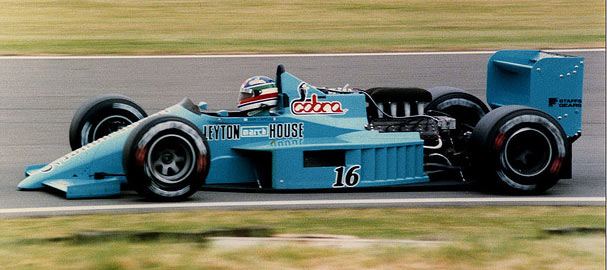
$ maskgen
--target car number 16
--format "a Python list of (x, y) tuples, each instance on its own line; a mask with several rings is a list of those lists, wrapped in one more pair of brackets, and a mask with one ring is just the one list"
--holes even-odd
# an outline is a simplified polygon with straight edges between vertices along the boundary
[(359, 183), (360, 179), (360, 175), (357, 171), (362, 167), (359, 165), (353, 165), (347, 169), (344, 176), (345, 166), (341, 166), (334, 169), (336, 173), (335, 181), (332, 187), (334, 188), (351, 187), (355, 187)]

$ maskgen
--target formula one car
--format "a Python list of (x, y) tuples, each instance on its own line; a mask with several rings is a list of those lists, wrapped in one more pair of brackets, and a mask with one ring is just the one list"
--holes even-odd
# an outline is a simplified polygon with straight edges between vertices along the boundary
[(479, 183), (493, 191), (520, 194), (542, 193), (563, 178), (571, 178), (572, 144), (581, 135), (583, 58), (531, 50), (508, 50), (495, 53), (489, 61), (487, 79), (487, 104), (463, 90), (450, 87), (439, 87), (430, 89), (377, 87), (369, 89), (315, 87), (299, 79), (278, 66), (275, 80), (258, 77), (245, 81), (241, 90), (240, 111), (208, 111), (204, 102), (196, 105), (188, 99), (148, 117), (145, 111), (131, 99), (120, 95), (105, 95), (91, 99), (76, 112), (70, 126), (70, 141), (72, 152), (48, 164), (29, 166), (25, 172), (26, 178), (17, 185), (22, 190), (49, 188), (62, 191), (67, 198), (101, 197), (120, 194), (121, 187), (129, 186), (148, 198), (171, 201), (186, 199), (203, 186), (236, 187), (284, 190), (337, 189), (429, 184), (445, 181)]

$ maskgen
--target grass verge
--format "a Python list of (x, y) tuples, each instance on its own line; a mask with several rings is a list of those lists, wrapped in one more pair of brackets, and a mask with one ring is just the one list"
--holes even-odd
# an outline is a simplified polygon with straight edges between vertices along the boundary
[[(39, 218), (0, 219), (0, 265), (5, 269), (292, 269), (393, 269), (397, 268), (416, 269), (605, 269), (605, 233), (550, 235), (541, 229), (552, 227), (605, 227), (605, 207), (528, 207), (413, 208), (322, 210), (219, 211), (215, 210), (162, 213), (66, 216)], [(190, 232), (222, 227), (243, 227), (264, 226), (273, 228), (277, 233), (345, 234), (368, 238), (427, 240), (437, 240), (449, 242), (444, 245), (424, 247), (412, 246), (379, 246), (369, 249), (345, 249), (292, 244), (284, 246), (262, 245), (244, 248), (230, 247), (215, 247), (203, 242), (186, 242), (163, 239), (158, 241), (129, 241), (122, 238), (111, 241), (81, 243), (68, 241), (42, 243), (31, 240), (66, 236), (78, 231), (93, 230)]]
[(141, 0), (120, 1), (116, 0), (0, 0), (0, 55), (49, 54), (185, 54), (208, 53), (301, 52), (340, 52), (483, 49), (510, 48), (605, 47), (605, 2), (601, 0), (522, 0), (500, 1), (470, 0), (360, 0), (346, 1), (336, 0), (314, 1), (306, 0), (222, 1), (204, 0), (194, 1), (177, 0), (173, 1)]

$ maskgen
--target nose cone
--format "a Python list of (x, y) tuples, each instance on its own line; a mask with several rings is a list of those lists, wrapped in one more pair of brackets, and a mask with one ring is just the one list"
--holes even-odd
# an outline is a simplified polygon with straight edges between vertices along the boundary
[(39, 165), (33, 165), (26, 168), (25, 173), (26, 178), (21, 181), (18, 185), (18, 189), (24, 190), (39, 189), (43, 187), (43, 183), (50, 180), (52, 178), (57, 176), (57, 165), (51, 164), (41, 164)]
[(28, 176), (24, 179), (18, 184), (18, 188), (23, 190), (38, 189), (42, 188), (43, 187), (43, 183), (46, 179), (47, 180), (43, 173), (33, 173), (32, 175)]
[(54, 166), (50, 164), (40, 164), (28, 166), (25, 170), (25, 178), (18, 184), (18, 188), (23, 190), (34, 189), (38, 189), (43, 187), (43, 182), (48, 180), (49, 174), (54, 168)]

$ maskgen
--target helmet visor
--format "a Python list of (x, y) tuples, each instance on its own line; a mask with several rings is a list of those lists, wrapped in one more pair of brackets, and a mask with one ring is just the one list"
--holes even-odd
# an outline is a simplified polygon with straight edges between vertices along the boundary
[(250, 93), (240, 92), (238, 99), (238, 102), (241, 102), (242, 101), (250, 98), (253, 97), (253, 93)]

